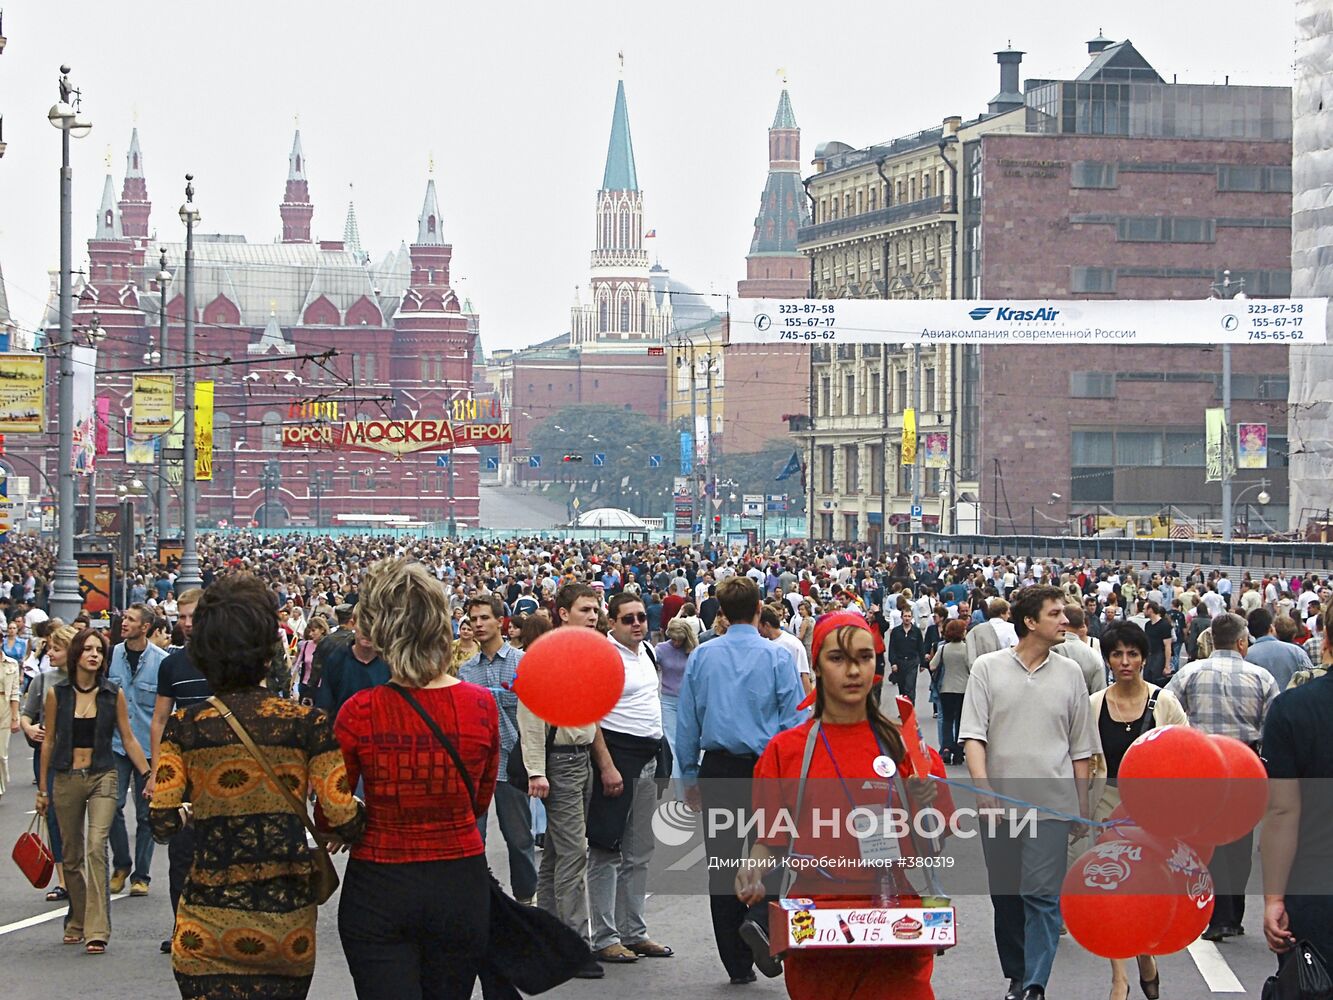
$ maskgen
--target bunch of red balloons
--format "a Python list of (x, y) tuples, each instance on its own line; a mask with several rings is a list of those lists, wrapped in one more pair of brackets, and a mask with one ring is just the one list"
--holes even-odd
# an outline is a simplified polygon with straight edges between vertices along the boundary
[(561, 627), (543, 634), (525, 652), (512, 687), (517, 697), (535, 715), (554, 726), (579, 727), (599, 721), (615, 706), (623, 691), (625, 680), (624, 664), (619, 654), (609, 640), (596, 630), (582, 627)]
[(1214, 906), (1213, 882), (1206, 866), (1216, 845), (1233, 842), (1252, 830), (1262, 818), (1267, 804), (1267, 776), (1261, 760), (1248, 745), (1229, 737), (1211, 736), (1181, 725), (1151, 729), (1132, 744), (1121, 762), (1118, 779), (1122, 803), (1109, 817), (1131, 821), (1108, 829), (1069, 869), (1062, 888), (1061, 911), (1070, 935), (1093, 954), (1122, 960), (1142, 954), (1164, 955), (1178, 951), (1196, 939), (1207, 926)]

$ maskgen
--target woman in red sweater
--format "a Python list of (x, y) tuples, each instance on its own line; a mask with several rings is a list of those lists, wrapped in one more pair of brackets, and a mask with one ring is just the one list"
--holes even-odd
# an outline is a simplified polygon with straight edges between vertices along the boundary
[[(359, 1000), (470, 996), (486, 949), (490, 907), (489, 875), (476, 817), (488, 808), (496, 783), (500, 742), (497, 704), (489, 691), (449, 675), (451, 627), (444, 590), (421, 564), (389, 559), (373, 565), (362, 578), (356, 621), (390, 667), (391, 684), (358, 691), (339, 711), (335, 726), (351, 788), (364, 779), (366, 826), (363, 838), (353, 846), (342, 889), (338, 916), (340, 936)], [(476, 791), (476, 813), (463, 777), (413, 702), (420, 706), (455, 745)]]
[[(846, 816), (852, 809), (919, 808), (931, 806), (949, 817), (953, 803), (930, 778), (914, 775), (900, 729), (880, 712), (875, 692), (875, 638), (862, 615), (842, 611), (819, 618), (813, 640), (815, 684), (814, 719), (776, 735), (755, 767), (755, 808), (770, 813), (780, 805), (792, 813), (798, 834), (792, 850), (806, 857), (855, 858), (866, 856), (866, 842), (848, 834), (844, 825), (812, 831), (813, 814)], [(934, 1000), (931, 979), (934, 951), (930, 948), (789, 949), (783, 962), (788, 995), (796, 1000)], [(832, 875), (803, 868), (789, 895), (852, 907), (919, 905), (919, 898), (897, 868), (842, 868)], [(760, 871), (788, 852), (787, 838), (780, 835), (758, 840), (750, 853), (757, 866), (740, 870), (736, 880), (737, 896), (751, 906), (766, 896)], [(794, 811), (801, 766), (811, 728), (819, 723), (799, 817)], [(891, 776), (895, 770), (904, 776), (911, 803), (898, 802)], [(914, 853), (911, 841), (887, 841), (887, 848), (908, 857)], [(944, 765), (935, 750), (929, 750), (931, 774), (945, 777)]]

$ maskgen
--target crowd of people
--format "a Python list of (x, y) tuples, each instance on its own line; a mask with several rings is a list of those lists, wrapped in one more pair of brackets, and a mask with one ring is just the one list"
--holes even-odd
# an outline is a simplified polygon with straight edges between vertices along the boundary
[[(1333, 955), (1333, 893), (1306, 891), (1328, 868), (1329, 803), (1301, 801), (1300, 780), (1333, 775), (1320, 724), (1330, 717), (1333, 603), (1327, 575), (920, 552), (881, 558), (865, 546), (778, 544), (746, 551), (603, 542), (463, 542), (386, 537), (264, 537), (241, 533), (200, 538), (203, 589), (176, 593), (175, 569), (143, 557), (128, 571), (128, 607), (104, 621), (47, 619), (50, 553), (26, 542), (0, 558), (4, 709), (32, 748), (38, 811), (46, 815), (60, 880), (46, 898), (70, 903), (63, 940), (98, 955), (109, 946), (108, 896), (150, 894), (154, 843), (167, 843), (173, 926), (164, 943), (184, 997), (305, 997), (313, 971), (322, 846), (349, 850), (337, 927), (358, 997), (467, 996), (478, 976), (489, 998), (517, 995), (488, 958), (486, 836), (491, 811), (506, 849), (511, 897), (554, 915), (587, 945), (578, 976), (676, 955), (648, 926), (654, 812), (664, 796), (707, 810), (744, 810), (769, 788), (821, 777), (850, 790), (892, 769), (910, 806), (953, 810), (946, 774), (987, 796), (1019, 782), (1042, 816), (1035, 836), (994, 835), (983, 840), (1006, 998), (1042, 999), (1060, 943), (1059, 887), (1070, 852), (1118, 804), (1117, 769), (1131, 742), (1151, 727), (1182, 724), (1238, 738), (1265, 754), (1275, 793), (1263, 837), (1266, 939), (1281, 954), (1299, 937)], [(819, 884), (782, 885), (771, 866), (808, 835), (757, 838), (735, 829), (707, 831), (710, 912), (719, 962), (733, 985), (782, 974), (792, 997), (930, 998), (934, 953), (925, 947), (770, 953), (766, 905), (782, 893), (819, 896)], [(549, 726), (513, 693), (526, 649), (557, 627), (599, 630), (624, 664), (625, 687), (605, 717), (585, 726)], [(1253, 836), (1219, 847), (1210, 865), (1219, 893), (1207, 940), (1241, 935)], [(925, 759), (911, 755), (893, 695), (909, 698), (936, 729)], [(838, 893), (862, 901), (911, 896), (911, 886), (853, 881)], [(1135, 971), (1148, 998), (1161, 989), (1155, 959), (1140, 955)], [(1112, 962), (1111, 1000), (1128, 997), (1132, 961)], [(319, 842), (307, 836), (301, 793), (314, 800)], [(855, 852), (865, 845), (835, 843), (819, 853)], [(906, 841), (884, 849), (919, 854), (923, 845)], [(0, 778), (13, 788), (5, 754)]]

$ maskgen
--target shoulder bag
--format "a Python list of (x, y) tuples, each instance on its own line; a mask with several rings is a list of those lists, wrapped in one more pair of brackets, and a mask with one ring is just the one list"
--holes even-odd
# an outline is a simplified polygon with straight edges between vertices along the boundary
[[(487, 948), (482, 971), (484, 987), (487, 979), (504, 994), (503, 986), (509, 984), (527, 994), (539, 994), (569, 981), (591, 959), (590, 951), (582, 936), (542, 909), (520, 903), (504, 892), (492, 874), (490, 878), (490, 917)], [(474, 783), (458, 752), (443, 730), (407, 689), (396, 683), (386, 686), (398, 693), (422, 719), (449, 756), (467, 790), (474, 815), (480, 819)]]
[(35, 812), (27, 831), (20, 835), (12, 851), (13, 859), (23, 874), (36, 889), (45, 889), (49, 884), (54, 873), (55, 860), (48, 841), (46, 819)]
[(1321, 954), (1307, 941), (1299, 941), (1293, 949), (1283, 957), (1277, 975), (1269, 977), (1262, 989), (1261, 1000), (1330, 1000), (1333, 996), (1333, 980)]
[(217, 710), (264, 772), (296, 812), (305, 828), (316, 843), (311, 849), (313, 868), (310, 878), (311, 891), (316, 903), (321, 905), (328, 900), (338, 888), (339, 878), (328, 852), (322, 845), (326, 835), (319, 832), (310, 818), (306, 806), (276, 774), (268, 761), (230, 709), (215, 695), (206, 700)]

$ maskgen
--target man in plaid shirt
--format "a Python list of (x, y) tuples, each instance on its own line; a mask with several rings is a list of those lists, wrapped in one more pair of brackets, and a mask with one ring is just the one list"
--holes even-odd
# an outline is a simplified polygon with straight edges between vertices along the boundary
[[(1257, 750), (1268, 710), (1280, 689), (1270, 672), (1244, 659), (1250, 643), (1247, 621), (1235, 613), (1224, 613), (1213, 618), (1211, 628), (1214, 650), (1210, 658), (1191, 662), (1172, 679), (1165, 688), (1179, 699), (1192, 725), (1207, 734), (1234, 737)], [(1244, 895), (1253, 860), (1253, 832), (1237, 841), (1218, 846), (1209, 867), (1216, 889), (1215, 910), (1203, 938), (1212, 941), (1243, 934)]]

